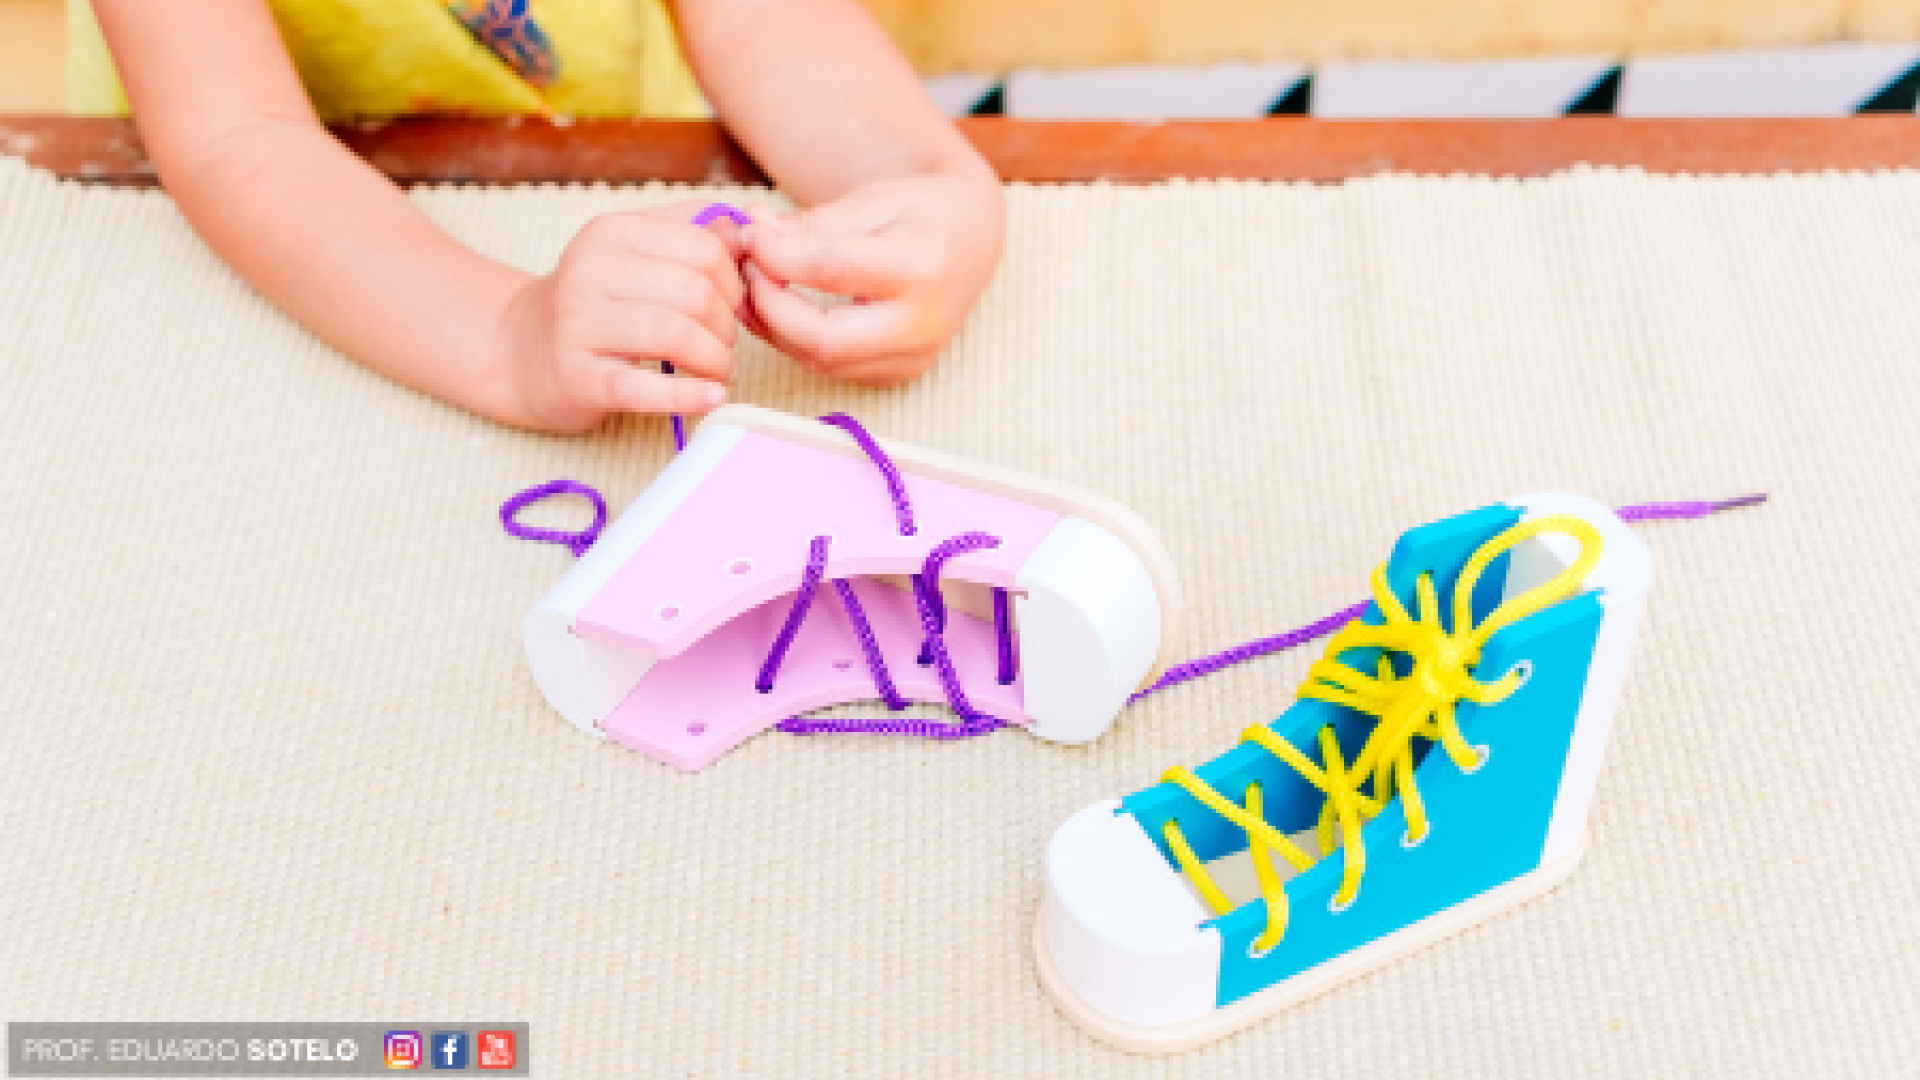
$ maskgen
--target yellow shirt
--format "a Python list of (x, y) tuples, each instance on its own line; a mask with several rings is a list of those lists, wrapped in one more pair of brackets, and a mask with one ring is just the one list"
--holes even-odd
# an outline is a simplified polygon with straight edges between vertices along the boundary
[[(480, 41), (442, 0), (268, 0), (289, 52), (317, 111), (326, 119), (442, 112), (474, 115), (545, 114), (590, 117), (702, 118), (711, 114), (680, 52), (671, 20), (661, 0), (531, 0), (530, 11), (557, 62), (557, 76), (543, 86), (519, 74), (497, 51)], [(88, 0), (69, 0), (68, 105), (74, 114), (125, 116), (129, 106)]]

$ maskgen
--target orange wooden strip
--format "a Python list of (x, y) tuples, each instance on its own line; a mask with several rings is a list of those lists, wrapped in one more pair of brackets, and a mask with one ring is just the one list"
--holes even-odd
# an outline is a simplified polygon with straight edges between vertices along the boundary
[[(596, 121), (556, 124), (543, 120), (422, 118), (336, 125), (332, 130), (345, 144), (402, 183), (588, 181), (764, 182), (758, 171), (715, 123)], [(10, 153), (64, 177), (120, 184), (149, 185), (157, 180), (131, 121), (115, 119), (0, 115), (0, 152)]]
[(1319, 121), (1293, 117), (1251, 122), (1187, 122), (1136, 124), (979, 120), (968, 121), (967, 133), (1009, 177), (1040, 182), (1105, 180), (1136, 182), (1176, 177), (1332, 181), (1384, 172), (1541, 176), (1584, 164), (1639, 167), (1651, 172), (1717, 174), (1920, 167), (1920, 119), (1907, 116), (1864, 116), (1838, 119), (1722, 120), (1634, 120), (1594, 116), (1530, 121)]
[[(1834, 119), (1720, 120), (1631, 120), (1597, 116), (1535, 121), (1322, 121), (1294, 118), (1153, 123), (1043, 121), (973, 118), (961, 121), (961, 128), (1008, 180), (1036, 182), (1148, 182), (1174, 177), (1333, 181), (1388, 171), (1526, 176), (1547, 175), (1582, 163), (1636, 167), (1659, 173), (1758, 173), (1920, 167), (1920, 118), (1896, 114)], [(341, 140), (401, 182), (765, 182), (761, 174), (716, 123), (696, 121), (582, 121), (558, 126), (542, 119), (417, 119), (335, 127)], [(0, 116), (0, 149), (66, 177), (149, 186), (155, 179), (130, 121), (60, 117)]]

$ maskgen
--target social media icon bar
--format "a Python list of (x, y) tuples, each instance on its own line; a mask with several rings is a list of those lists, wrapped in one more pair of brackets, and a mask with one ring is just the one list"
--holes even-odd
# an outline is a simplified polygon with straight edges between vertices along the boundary
[(386, 1068), (390, 1070), (416, 1070), (421, 1067), (422, 1045), (420, 1033), (414, 1030), (391, 1030), (386, 1033), (384, 1043)]
[(518, 1073), (521, 1069), (519, 1028), (479, 1030), (437, 1029), (424, 1032), (417, 1030), (394, 1030), (386, 1033), (386, 1068), (443, 1071), (470, 1071), (475, 1069)]
[(436, 1070), (465, 1070), (469, 1068), (469, 1042), (468, 1033), (464, 1031), (432, 1031), (428, 1044), (428, 1051), (431, 1067)]
[(478, 1067), (483, 1070), (510, 1070), (516, 1067), (517, 1057), (516, 1032), (509, 1030), (483, 1030), (478, 1033)]
[(450, 1077), (485, 1070), (488, 1076), (504, 1078), (529, 1074), (531, 1024), (494, 1017), (462, 1019), (414, 1015), (369, 1022), (128, 1022), (8, 1022), (0, 1047), (0, 1077), (104, 1076), (183, 1077), (357, 1077), (392, 1076), (392, 1070), (431, 1071)]

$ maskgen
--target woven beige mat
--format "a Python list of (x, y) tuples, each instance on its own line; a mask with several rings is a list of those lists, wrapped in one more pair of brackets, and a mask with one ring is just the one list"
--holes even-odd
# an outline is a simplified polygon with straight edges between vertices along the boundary
[[(637, 420), (580, 440), (504, 431), (364, 373), (273, 312), (207, 254), (161, 195), (70, 187), (0, 161), (0, 1020), (530, 1020), (535, 1073), (552, 1077), (1424, 1077), (1892, 1075), (1920, 1068), (1920, 637), (1913, 570), (1920, 531), (1920, 175), (1688, 180), (1589, 172), (1541, 182), (1380, 179), (1327, 188), (1208, 183), (1014, 190), (1011, 253), (976, 317), (932, 376), (894, 393), (815, 380), (763, 349), (746, 350), (738, 398), (803, 413), (849, 408), (881, 434), (1087, 486), (1126, 501), (1158, 528), (1189, 586), (1189, 655), (1281, 630), (1355, 600), (1402, 528), (1531, 489), (1564, 488), (1619, 502), (1771, 492), (1773, 503), (1700, 522), (1647, 526), (1660, 574), (1598, 796), (1590, 859), (1558, 892), (1221, 1044), (1175, 1059), (1132, 1058), (1092, 1043), (1057, 1016), (1036, 985), (1026, 944), (1046, 837), (1071, 809), (1209, 756), (1285, 706), (1314, 649), (1255, 662), (1135, 707), (1095, 746), (1063, 749), (1011, 731), (961, 744), (763, 735), (694, 776), (582, 736), (544, 707), (519, 654), (517, 620), (570, 556), (503, 536), (495, 509), (515, 489), (563, 475), (594, 483), (624, 505), (667, 459), (664, 424)], [(477, 248), (543, 267), (590, 214), (685, 195), (682, 191), (426, 190), (421, 205)]]

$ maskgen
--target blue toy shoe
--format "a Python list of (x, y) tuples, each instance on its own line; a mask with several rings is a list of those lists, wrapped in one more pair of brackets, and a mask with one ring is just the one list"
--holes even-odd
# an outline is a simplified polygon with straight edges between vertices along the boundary
[(1544, 892), (1568, 875), (1584, 852), (1587, 813), (1653, 570), (1649, 549), (1607, 508), (1585, 497), (1543, 494), (1498, 504), (1407, 532), (1372, 581), (1373, 601), (1363, 618), (1341, 629), (1312, 668), (1296, 702), (1277, 720), (1248, 729), (1241, 744), (1196, 769), (1174, 768), (1154, 787), (1086, 807), (1056, 830), (1047, 856), (1047, 891), (1034, 929), (1039, 976), (1064, 1013), (1091, 1033), (1126, 1049), (1164, 1053), (1209, 1042)]

